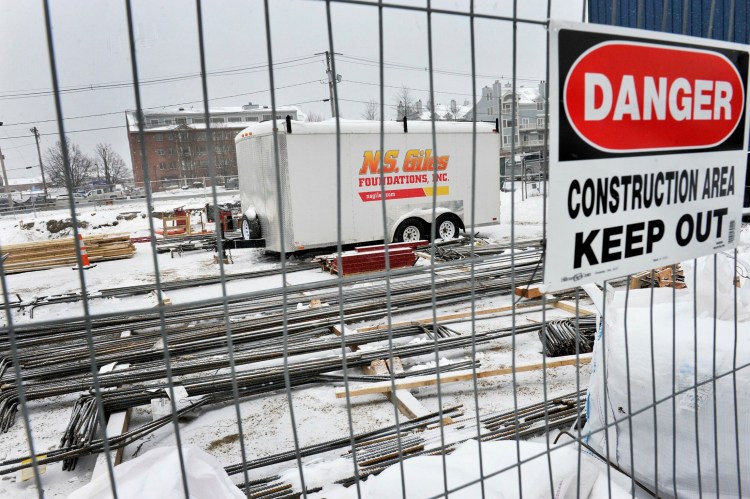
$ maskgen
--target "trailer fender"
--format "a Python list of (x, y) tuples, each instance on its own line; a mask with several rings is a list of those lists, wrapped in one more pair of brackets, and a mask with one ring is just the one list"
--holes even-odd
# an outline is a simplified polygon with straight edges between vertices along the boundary
[(254, 208), (250, 207), (244, 212), (240, 222), (240, 230), (244, 240), (257, 239), (261, 238), (261, 225), (256, 212)]
[[(390, 240), (394, 239), (398, 226), (405, 220), (411, 218), (420, 218), (426, 225), (431, 225), (433, 212), (432, 208), (423, 208), (421, 209), (415, 209), (404, 214), (394, 221), (390, 229)], [(458, 219), (461, 230), (465, 230), (463, 219), (447, 208), (439, 206), (435, 208), (434, 216), (435, 214), (435, 220), (443, 214), (452, 214)]]
[(254, 219), (258, 217), (257, 213), (254, 207), (250, 207), (242, 214), (250, 220)]

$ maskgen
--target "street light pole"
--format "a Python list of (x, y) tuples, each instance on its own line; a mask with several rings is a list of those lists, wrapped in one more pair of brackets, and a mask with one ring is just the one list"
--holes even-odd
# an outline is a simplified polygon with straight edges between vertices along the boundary
[(35, 138), (39, 162), (45, 198), (45, 200), (49, 200), (43, 165), (40, 149), (39, 139), (40, 135), (39, 131), (36, 126), (30, 129)]

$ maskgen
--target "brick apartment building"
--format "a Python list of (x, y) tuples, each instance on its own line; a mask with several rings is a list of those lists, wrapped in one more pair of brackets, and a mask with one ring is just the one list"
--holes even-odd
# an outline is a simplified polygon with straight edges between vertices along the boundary
[[(143, 112), (146, 155), (152, 189), (158, 190), (177, 185), (189, 185), (196, 181), (209, 182), (208, 160), (211, 153), (219, 183), (223, 183), (222, 178), (237, 175), (237, 165), (234, 139), (237, 133), (252, 123), (270, 120), (272, 116), (270, 107), (250, 103), (239, 107), (210, 108), (209, 112), (212, 137), (212, 151), (208, 150), (205, 116), (203, 109), (185, 108), (181, 107), (173, 110), (147, 111)], [(143, 171), (139, 135), (138, 117), (136, 111), (127, 111), (126, 116), (130, 152), (136, 186), (143, 186)], [(288, 114), (294, 121), (305, 116), (295, 107), (279, 107), (277, 111), (277, 119), (285, 119)]]

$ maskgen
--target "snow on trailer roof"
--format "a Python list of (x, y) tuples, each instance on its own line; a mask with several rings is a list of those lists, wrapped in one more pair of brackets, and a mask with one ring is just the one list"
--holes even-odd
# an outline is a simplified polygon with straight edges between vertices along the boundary
[[(292, 134), (336, 134), (336, 122), (333, 118), (319, 122), (307, 122), (291, 121)], [(341, 134), (379, 134), (381, 130), (381, 122), (368, 120), (352, 120), (340, 119)], [(474, 122), (435, 122), (435, 133), (473, 133)], [(252, 135), (264, 135), (272, 133), (273, 127), (273, 121), (267, 121), (248, 126), (234, 139), (237, 142)], [(407, 121), (408, 133), (427, 134), (432, 133), (432, 123), (428, 121)], [(383, 123), (384, 133), (403, 133), (403, 121), (387, 121)], [(476, 133), (493, 133), (495, 129), (494, 123), (476, 122)], [(276, 120), (279, 131), (286, 133), (285, 120)]]

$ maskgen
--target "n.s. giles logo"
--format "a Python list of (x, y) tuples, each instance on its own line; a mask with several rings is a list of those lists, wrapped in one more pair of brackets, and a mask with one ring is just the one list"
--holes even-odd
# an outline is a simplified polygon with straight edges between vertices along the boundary
[(584, 141), (595, 148), (608, 153), (648, 152), (710, 148), (722, 143), (734, 132), (743, 115), (745, 96), (742, 79), (734, 64), (721, 53), (693, 48), (625, 41), (609, 41), (595, 45), (579, 56), (568, 72), (563, 91), (563, 105), (571, 126)]

